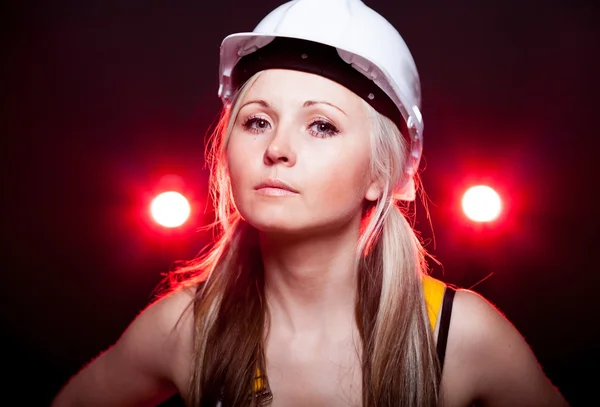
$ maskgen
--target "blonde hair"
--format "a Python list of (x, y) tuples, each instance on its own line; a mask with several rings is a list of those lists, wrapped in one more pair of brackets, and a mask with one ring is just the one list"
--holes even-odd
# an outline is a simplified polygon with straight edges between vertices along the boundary
[[(362, 342), (362, 405), (366, 407), (385, 406), (437, 406), (438, 402), (440, 371), (422, 290), (421, 279), (427, 270), (424, 249), (404, 214), (393, 198), (394, 188), (401, 182), (407, 149), (406, 141), (395, 124), (363, 102), (371, 122), (371, 175), (382, 181), (383, 193), (379, 200), (365, 209), (356, 259), (358, 269), (356, 319)], [(272, 396), (268, 388), (268, 374), (265, 363), (264, 340), (268, 324), (264, 287), (263, 267), (257, 240), (257, 231), (241, 219), (235, 207), (224, 154), (231, 131), (240, 107), (239, 103), (258, 77), (258, 72), (242, 87), (230, 105), (225, 107), (207, 149), (207, 162), (210, 168), (210, 192), (215, 208), (216, 243), (205, 253), (172, 273), (171, 280), (178, 286), (197, 286), (193, 303), (195, 327), (195, 348), (187, 404), (191, 406), (215, 406), (220, 400), (224, 406), (257, 406), (266, 404)], [(257, 370), (266, 374), (262, 379), (266, 386), (263, 392), (251, 392)]]

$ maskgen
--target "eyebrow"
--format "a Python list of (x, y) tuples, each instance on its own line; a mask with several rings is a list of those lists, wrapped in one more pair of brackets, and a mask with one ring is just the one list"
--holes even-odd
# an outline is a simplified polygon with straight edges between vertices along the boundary
[(347, 115), (342, 109), (335, 105), (331, 103), (324, 101), (314, 101), (308, 100), (310, 101), (306, 101), (303, 105), (303, 107), (309, 107), (318, 104), (324, 104), (332, 107), (343, 113), (345, 115)]
[(266, 108), (271, 108), (271, 107), (268, 102), (267, 102), (263, 100), (250, 100), (242, 105), (240, 108), (240, 109), (248, 105), (253, 104), (258, 104)]
[[(342, 109), (335, 105), (331, 103), (324, 101), (315, 101), (309, 100), (305, 102), (304, 101), (303, 107), (308, 107), (313, 106), (319, 104), (324, 104), (332, 107), (343, 113), (345, 115), (347, 115)], [(258, 104), (266, 108), (271, 108), (270, 104), (264, 100), (251, 100), (241, 105), (240, 109), (248, 105), (253, 104)]]

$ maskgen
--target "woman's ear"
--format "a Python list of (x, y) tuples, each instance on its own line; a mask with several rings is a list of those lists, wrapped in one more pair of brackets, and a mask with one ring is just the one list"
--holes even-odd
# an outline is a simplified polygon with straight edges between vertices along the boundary
[(377, 201), (381, 196), (383, 192), (383, 188), (381, 187), (381, 183), (378, 181), (373, 181), (368, 187), (365, 194), (365, 199), (372, 202)]

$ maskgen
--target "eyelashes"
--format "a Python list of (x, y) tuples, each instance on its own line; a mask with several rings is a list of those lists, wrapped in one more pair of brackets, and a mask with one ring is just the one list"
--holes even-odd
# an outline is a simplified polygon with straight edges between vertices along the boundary
[[(339, 133), (339, 129), (327, 120), (321, 118), (311, 121), (306, 130), (313, 136), (319, 138), (326, 138), (335, 136)], [(242, 124), (243, 128), (247, 131), (254, 134), (261, 134), (273, 128), (268, 120), (259, 116), (249, 116)]]
[(254, 116), (249, 116), (242, 124), (243, 128), (247, 131), (256, 134), (264, 133), (266, 131), (271, 128), (270, 123), (265, 119), (260, 117)]
[(332, 137), (338, 134), (339, 130), (332, 124), (325, 120), (319, 119), (312, 122), (309, 126), (309, 131), (313, 136), (322, 138), (327, 137)]

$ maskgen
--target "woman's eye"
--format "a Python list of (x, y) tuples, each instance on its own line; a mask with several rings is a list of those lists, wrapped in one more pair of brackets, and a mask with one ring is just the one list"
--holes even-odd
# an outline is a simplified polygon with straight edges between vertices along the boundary
[(339, 133), (339, 130), (332, 124), (324, 120), (317, 120), (311, 123), (309, 127), (309, 131), (313, 136), (323, 138), (328, 137), (332, 137)]
[(262, 133), (270, 128), (270, 123), (265, 119), (258, 117), (249, 117), (243, 124), (244, 129), (253, 133)]

